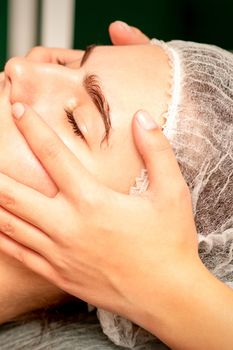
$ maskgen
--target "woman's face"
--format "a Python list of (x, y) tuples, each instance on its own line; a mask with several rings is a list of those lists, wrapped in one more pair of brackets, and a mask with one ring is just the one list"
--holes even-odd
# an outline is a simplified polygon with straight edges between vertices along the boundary
[(11, 114), (11, 102), (23, 102), (32, 106), (58, 135), (89, 171), (103, 183), (116, 190), (127, 193), (135, 178), (139, 174), (143, 164), (135, 148), (131, 133), (131, 123), (133, 115), (138, 109), (147, 109), (159, 123), (163, 122), (162, 113), (167, 110), (169, 83), (169, 67), (167, 57), (159, 47), (153, 45), (139, 46), (97, 46), (90, 50), (85, 56), (81, 55), (80, 59), (65, 66), (57, 64), (48, 64), (29, 61), (25, 58), (19, 57), (10, 59), (5, 66), (5, 75), (0, 83), (0, 171), (48, 195), (55, 194), (56, 188), (32, 152), (14, 124)]

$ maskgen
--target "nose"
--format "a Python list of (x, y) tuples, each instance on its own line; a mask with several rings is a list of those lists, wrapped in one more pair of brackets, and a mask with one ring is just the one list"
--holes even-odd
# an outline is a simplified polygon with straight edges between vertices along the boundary
[(27, 103), (32, 100), (32, 85), (31, 81), (34, 76), (35, 79), (35, 74), (33, 74), (33, 70), (30, 63), (23, 57), (14, 57), (9, 59), (5, 65), (4, 71), (6, 80), (10, 81), (10, 97), (11, 103), (18, 101), (22, 102)]
[[(64, 95), (64, 87), (71, 89), (75, 81), (76, 84), (77, 75), (71, 73), (71, 70), (61, 65), (37, 62), (33, 62), (23, 57), (14, 57), (7, 61), (4, 69), (6, 78), (10, 84), (10, 99), (11, 103), (19, 101), (31, 105), (35, 105), (40, 100), (46, 96), (50, 96), (53, 97), (63, 93)], [(61, 90), (57, 88), (61, 86)]]
[(25, 63), (26, 59), (22, 57), (13, 57), (6, 62), (4, 70), (5, 74), (6, 77), (11, 80), (12, 78), (16, 76), (20, 76), (23, 74), (24, 68)]

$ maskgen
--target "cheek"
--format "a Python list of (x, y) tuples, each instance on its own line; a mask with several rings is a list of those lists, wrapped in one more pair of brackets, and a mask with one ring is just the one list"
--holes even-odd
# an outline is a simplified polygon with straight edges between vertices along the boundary
[(45, 172), (41, 165), (37, 162), (33, 156), (29, 154), (26, 155), (27, 151), (23, 148), (18, 148), (17, 153), (11, 148), (6, 148), (6, 153), (0, 155), (0, 160), (1, 164), (0, 167), (0, 171), (18, 181), (28, 186), (33, 188), (42, 193), (48, 196), (53, 196), (58, 192), (55, 185)]
[(37, 190), (49, 196), (55, 195), (57, 191), (55, 186), (29, 148), (22, 137), (15, 128), (11, 127), (8, 128), (5, 124), (6, 127), (0, 130), (0, 171), (5, 174), (20, 182)]
[(132, 116), (133, 114), (123, 110), (119, 114), (119, 109), (115, 108), (114, 103), (112, 103), (111, 108), (112, 129), (110, 133), (109, 143), (104, 143), (98, 152), (92, 153), (93, 161), (92, 174), (94, 174), (100, 182), (114, 190), (123, 193), (129, 193), (130, 187), (135, 184), (136, 177), (140, 175), (141, 170), (144, 166), (143, 162), (136, 148), (133, 138), (131, 128)]
[(95, 165), (95, 174), (99, 181), (114, 190), (123, 193), (129, 193), (130, 186), (134, 185), (136, 177), (139, 176), (141, 170), (144, 166), (142, 161), (132, 142), (131, 143), (128, 137), (124, 142), (119, 143), (115, 143), (114, 146), (101, 152), (101, 154), (96, 158)]

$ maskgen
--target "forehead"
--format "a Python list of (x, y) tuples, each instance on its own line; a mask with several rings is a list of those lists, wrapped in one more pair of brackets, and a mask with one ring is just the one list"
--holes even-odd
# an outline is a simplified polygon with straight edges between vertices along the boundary
[(164, 80), (163, 74), (164, 72), (164, 66), (168, 61), (167, 54), (159, 46), (149, 44), (147, 45), (117, 46), (98, 46), (94, 49), (86, 62), (85, 67), (86, 71), (94, 71), (109, 88), (114, 85), (116, 89), (133, 90), (136, 95), (136, 90), (140, 91), (142, 88), (154, 86), (156, 85), (156, 81)]
[(132, 116), (137, 109), (146, 108), (153, 112), (153, 107), (155, 104), (161, 104), (164, 99), (163, 92), (167, 87), (168, 73), (167, 60), (167, 56), (161, 48), (155, 45), (147, 44), (149, 45), (121, 46), (96, 46), (91, 53), (81, 68), (83, 77), (86, 74), (94, 74), (98, 76), (101, 88), (110, 106), (113, 124), (115, 119), (118, 121), (126, 115)]
[[(109, 68), (113, 69), (120, 66), (124, 64), (127, 65), (128, 70), (132, 67), (144, 66), (147, 63), (142, 61), (142, 58), (146, 59), (146, 60), (150, 58), (152, 53), (155, 51), (155, 46), (149, 45), (126, 45), (122, 46), (96, 46), (92, 52), (86, 64), (107, 64), (105, 68)], [(111, 63), (111, 67), (109, 67), (108, 62)]]
[[(164, 59), (165, 54), (163, 50), (159, 47), (155, 45), (148, 44), (146, 45), (138, 45), (110, 46), (102, 46), (96, 45), (88, 56), (82, 68), (83, 68), (84, 72), (87, 71), (94, 70), (94, 74), (104, 74), (108, 78), (113, 77), (115, 73), (121, 73), (126, 74), (125, 77), (129, 76), (134, 72), (140, 75), (140, 71), (142, 75), (143, 74), (149, 75), (154, 66), (162, 59)], [(81, 58), (78, 60), (67, 65), (71, 68), (77, 69), (80, 68)]]

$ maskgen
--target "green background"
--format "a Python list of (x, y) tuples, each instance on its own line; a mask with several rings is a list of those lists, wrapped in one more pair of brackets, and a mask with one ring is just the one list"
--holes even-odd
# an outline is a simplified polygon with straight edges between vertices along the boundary
[(233, 0), (224, 0), (220, 1), (208, 0), (156, 0), (152, 1), (143, 0), (139, 1), (76, 1), (76, 18), (77, 18), (75, 31), (74, 46), (82, 48), (91, 43), (104, 44), (109, 43), (107, 29), (110, 22), (116, 20), (122, 20), (141, 29), (150, 37), (156, 37), (163, 40), (181, 39), (215, 44), (227, 49), (233, 49)]
[[(96, 0), (90, 1), (76, 0), (75, 13), (75, 21), (74, 48), (84, 48), (91, 43), (102, 44), (110, 44), (107, 31), (109, 23), (115, 20), (122, 20), (132, 25), (139, 27), (150, 37), (154, 37), (165, 40), (180, 39), (215, 44), (226, 49), (233, 49), (233, 30), (232, 26), (233, 18), (233, 0), (223, 0), (219, 2), (212, 0), (184, 0), (124, 1), (106, 1)], [(6, 40), (7, 34), (7, 0), (0, 0), (0, 68), (2, 69), (6, 60), (7, 44)], [(41, 43), (38, 38), (37, 45)]]
[(6, 41), (7, 31), (7, 1), (5, 0), (0, 0), (0, 69), (2, 70), (3, 67), (6, 59), (7, 39)]

